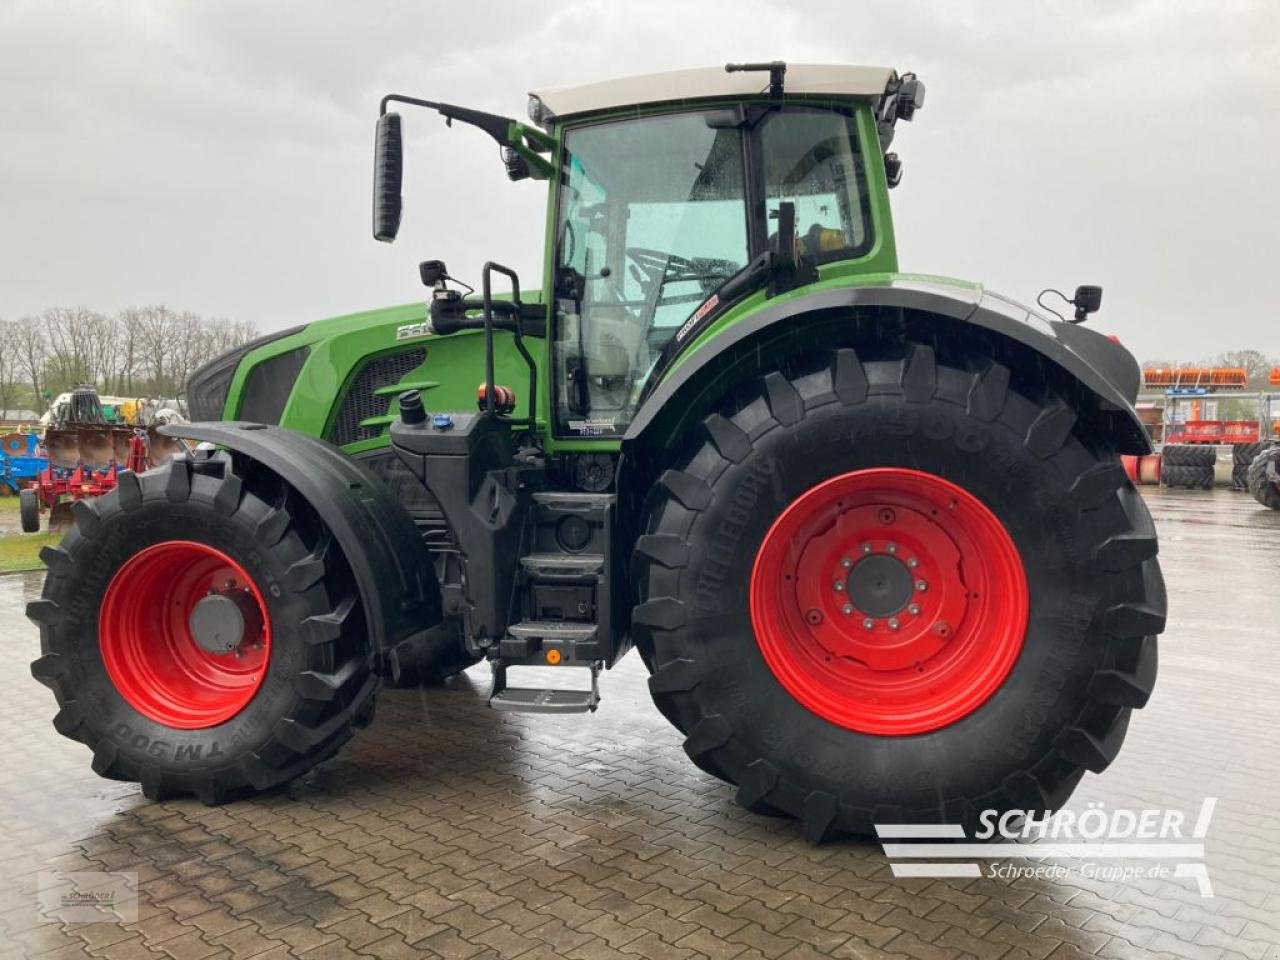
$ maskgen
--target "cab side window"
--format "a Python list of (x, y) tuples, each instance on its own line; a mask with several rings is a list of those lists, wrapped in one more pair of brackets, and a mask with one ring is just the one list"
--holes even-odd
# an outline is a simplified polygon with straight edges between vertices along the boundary
[(859, 256), (869, 249), (871, 241), (870, 221), (861, 156), (854, 117), (829, 110), (783, 110), (768, 117), (761, 132), (766, 212), (772, 217), (782, 202), (791, 201), (795, 206), (797, 236), (805, 254), (819, 264)]

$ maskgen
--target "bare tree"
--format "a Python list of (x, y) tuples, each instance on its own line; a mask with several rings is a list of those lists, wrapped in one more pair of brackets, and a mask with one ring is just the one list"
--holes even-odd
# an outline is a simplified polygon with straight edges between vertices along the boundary
[(43, 407), (43, 392), (57, 393), (81, 383), (94, 383), (103, 393), (130, 396), (173, 396), (182, 390), (188, 375), (216, 355), (257, 336), (253, 326), (220, 318), (205, 319), (189, 311), (180, 312), (158, 305), (130, 308), (112, 316), (81, 307), (54, 307), (15, 322), (0, 322), (0, 406), (17, 406), (19, 389), (28, 381), (36, 398), (33, 407)]
[(14, 322), (0, 319), (0, 410), (8, 410), (16, 407), (18, 359), (16, 337), (16, 326)]
[(1225, 352), (1216, 359), (1215, 365), (1225, 367), (1238, 367), (1243, 368), (1247, 371), (1249, 388), (1256, 390), (1265, 388), (1268, 384), (1270, 371), (1273, 365), (1270, 359), (1260, 351), (1248, 349)]
[(19, 368), (32, 388), (32, 408), (40, 413), (46, 406), (43, 396), (45, 362), (48, 355), (48, 342), (39, 318), (34, 316), (26, 316), (16, 321), (17, 331), (15, 338)]
[(136, 313), (138, 353), (140, 373), (150, 393), (164, 394), (167, 384), (166, 375), (169, 369), (169, 361), (177, 345), (181, 342), (187, 332), (180, 329), (177, 315), (162, 305), (137, 308)]
[(135, 381), (138, 371), (139, 328), (136, 310), (131, 308), (122, 311), (115, 316), (113, 323), (115, 335), (117, 339), (116, 368), (114, 372), (114, 384), (107, 390), (132, 397), (135, 393)]

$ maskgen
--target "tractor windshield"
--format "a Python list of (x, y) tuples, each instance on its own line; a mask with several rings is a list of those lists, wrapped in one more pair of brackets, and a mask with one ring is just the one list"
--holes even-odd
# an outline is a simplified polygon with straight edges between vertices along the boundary
[(646, 382), (668, 342), (699, 307), (768, 243), (769, 215), (783, 200), (794, 203), (800, 244), (817, 263), (860, 256), (871, 244), (861, 155), (852, 114), (827, 108), (775, 108), (756, 126), (724, 126), (698, 111), (589, 125), (568, 131), (557, 215), (554, 346), (556, 426), (562, 436), (613, 437), (625, 432)]

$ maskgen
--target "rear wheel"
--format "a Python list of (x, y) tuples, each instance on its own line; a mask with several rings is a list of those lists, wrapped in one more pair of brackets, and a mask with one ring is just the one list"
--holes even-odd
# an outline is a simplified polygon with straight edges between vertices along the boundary
[(21, 527), (24, 532), (31, 533), (38, 532), (40, 528), (40, 520), (39, 501), (36, 491), (25, 487), (19, 494), (19, 506)]
[(870, 833), (876, 821), (973, 821), (983, 808), (1051, 810), (1064, 802), (1085, 770), (1101, 771), (1120, 749), (1131, 709), (1145, 704), (1156, 675), (1155, 635), (1163, 628), (1165, 600), (1151, 519), (1115, 454), (1091, 448), (1062, 399), (1020, 394), (1007, 368), (962, 355), (940, 361), (930, 347), (914, 345), (903, 359), (863, 363), (851, 348), (769, 376), (740, 404), (705, 419), (703, 440), (657, 484), (636, 550), (641, 598), (633, 617), (638, 643), (655, 669), (649, 685), (658, 706), (686, 736), (685, 749), (702, 768), (738, 786), (737, 799), (750, 809), (796, 815), (812, 840), (840, 832)]
[(93, 750), (93, 770), (106, 777), (137, 782), (152, 800), (192, 793), (209, 804), (284, 783), (329, 757), (371, 716), (378, 683), (358, 598), (343, 557), (319, 519), (274, 477), (236, 469), (228, 455), (195, 467), (184, 458), (143, 474), (122, 473), (117, 488), (99, 499), (75, 503), (75, 525), (60, 545), (41, 552), (49, 570), (41, 599), (28, 604), (28, 616), (40, 626), (42, 656), (32, 664), (32, 674), (53, 690), (59, 705), (54, 728)]

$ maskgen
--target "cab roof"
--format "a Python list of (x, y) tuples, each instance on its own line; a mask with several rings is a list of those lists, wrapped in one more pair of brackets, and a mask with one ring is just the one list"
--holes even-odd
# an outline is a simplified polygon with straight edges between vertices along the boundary
[[(769, 88), (769, 74), (760, 72), (727, 72), (723, 66), (697, 68), (634, 76), (571, 87), (549, 88), (530, 92), (540, 102), (546, 119), (561, 119), (578, 115), (628, 107), (699, 99), (740, 98), (766, 93)], [(795, 64), (787, 63), (784, 89), (787, 94), (874, 98), (882, 97), (895, 73), (891, 68), (825, 64)]]

